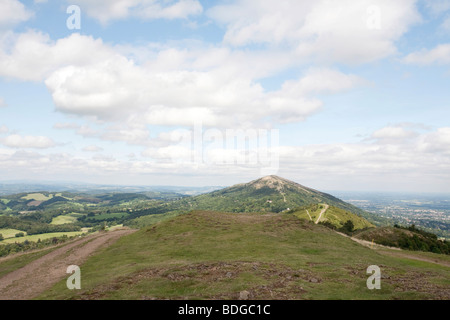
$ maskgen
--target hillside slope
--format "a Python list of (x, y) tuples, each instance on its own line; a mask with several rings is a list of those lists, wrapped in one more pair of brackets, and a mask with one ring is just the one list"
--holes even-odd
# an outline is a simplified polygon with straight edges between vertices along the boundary
[[(94, 256), (81, 266), (82, 274), (82, 289), (78, 291), (68, 291), (64, 280), (42, 295), (40, 299), (239, 299), (241, 291), (248, 291), (250, 299), (450, 299), (448, 275), (450, 268), (441, 265), (388, 256), (359, 244), (324, 227), (301, 220), (291, 214), (239, 214), (198, 211), (189, 213), (144, 229), (120, 239), (113, 245)], [(372, 265), (379, 265), (382, 271), (382, 289), (373, 291), (367, 290), (366, 283), (368, 276), (365, 271)]]
[(369, 228), (374, 228), (375, 226), (363, 218), (346, 210), (335, 207), (322, 204), (315, 204), (293, 210), (293, 214), (299, 218), (317, 223), (328, 223), (337, 229), (342, 228), (347, 221), (351, 221), (354, 226), (354, 230), (357, 230)]
[(276, 176), (269, 176), (247, 183), (237, 185), (207, 194), (183, 200), (190, 208), (197, 210), (214, 210), (228, 212), (281, 212), (287, 210), (312, 204), (323, 203), (343, 209), (356, 214), (362, 214), (364, 211), (331, 195), (306, 187), (292, 181)]
[(382, 227), (364, 231), (355, 236), (355, 238), (368, 241), (372, 241), (375, 243), (386, 246), (402, 248), (406, 250), (431, 252), (441, 254), (450, 254), (450, 243), (447, 241), (442, 241), (438, 240), (437, 236), (417, 229), (413, 227), (408, 228), (392, 227)]

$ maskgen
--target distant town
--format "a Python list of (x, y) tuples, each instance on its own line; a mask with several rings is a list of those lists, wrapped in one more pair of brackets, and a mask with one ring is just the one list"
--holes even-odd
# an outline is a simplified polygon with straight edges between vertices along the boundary
[(443, 238), (450, 239), (450, 196), (435, 194), (426, 195), (394, 193), (375, 193), (343, 192), (335, 192), (335, 194), (343, 200), (369, 212), (373, 213), (380, 217), (388, 220), (392, 223), (403, 225), (415, 225), (423, 229), (434, 233)]

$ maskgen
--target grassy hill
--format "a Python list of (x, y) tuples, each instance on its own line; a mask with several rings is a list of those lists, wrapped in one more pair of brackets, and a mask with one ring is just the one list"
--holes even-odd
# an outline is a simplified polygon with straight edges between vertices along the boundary
[(189, 208), (195, 210), (214, 210), (226, 212), (281, 212), (296, 208), (319, 203), (323, 203), (337, 207), (358, 215), (368, 214), (360, 209), (333, 196), (301, 185), (292, 181), (276, 176), (268, 176), (245, 184), (241, 184), (206, 194), (186, 199), (179, 201)]
[[(251, 299), (450, 299), (449, 267), (441, 264), (413, 260), (403, 257), (395, 257), (363, 246), (325, 227), (299, 219), (293, 214), (253, 213), (234, 214), (205, 211), (195, 211), (142, 229), (133, 234), (123, 237), (114, 244), (93, 256), (82, 267), (82, 290), (72, 292), (66, 288), (66, 282), (62, 281), (41, 295), (39, 299), (238, 299), (241, 291), (248, 291)], [(366, 270), (370, 265), (378, 265), (382, 271), (381, 290), (370, 291), (366, 286), (367, 277)], [(433, 259), (441, 261), (448, 257), (435, 255)]]
[(364, 231), (356, 235), (356, 238), (368, 241), (373, 241), (378, 244), (393, 247), (398, 247), (406, 250), (419, 251), (428, 251), (441, 254), (450, 254), (450, 243), (447, 241), (439, 241), (436, 235), (419, 230), (414, 227), (407, 228), (397, 227), (382, 227), (380, 228)]
[[(299, 218), (317, 223), (329, 223), (337, 229), (342, 228), (347, 221), (351, 221), (354, 225), (354, 229), (357, 230), (369, 228), (373, 228), (376, 227), (365, 219), (357, 215), (343, 209), (332, 206), (328, 206), (324, 204), (315, 204), (293, 210), (293, 214)], [(322, 216), (319, 214), (323, 212)]]

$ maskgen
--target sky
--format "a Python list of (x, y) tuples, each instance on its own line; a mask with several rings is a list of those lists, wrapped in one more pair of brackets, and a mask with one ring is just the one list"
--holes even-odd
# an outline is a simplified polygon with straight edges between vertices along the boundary
[(204, 0), (0, 0), (0, 180), (67, 181), (103, 184), (199, 186), (227, 186), (274, 174), (320, 190), (430, 192), (450, 193), (450, 0), (317, 0)]

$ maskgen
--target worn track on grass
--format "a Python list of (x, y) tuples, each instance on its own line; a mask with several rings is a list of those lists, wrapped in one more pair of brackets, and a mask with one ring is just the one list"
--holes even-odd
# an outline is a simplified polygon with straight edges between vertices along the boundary
[(121, 229), (113, 231), (104, 232), (78, 239), (52, 251), (46, 255), (33, 261), (25, 266), (6, 275), (0, 279), (0, 300), (28, 300), (34, 298), (64, 278), (71, 276), (66, 273), (68, 267), (72, 265), (76, 265), (80, 266), (92, 255), (99, 249), (109, 246), (123, 236), (134, 232), (137, 230), (125, 229)]

